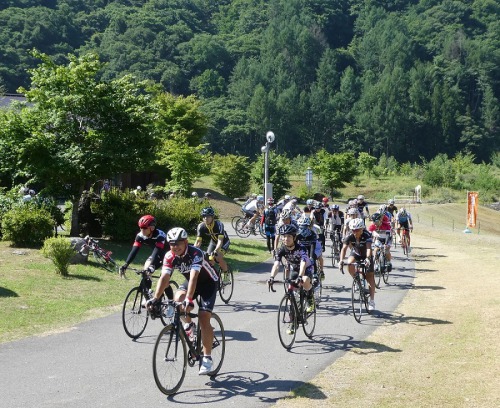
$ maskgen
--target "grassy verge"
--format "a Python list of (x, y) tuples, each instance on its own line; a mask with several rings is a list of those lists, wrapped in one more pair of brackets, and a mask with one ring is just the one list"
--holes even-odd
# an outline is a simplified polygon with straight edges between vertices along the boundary
[[(500, 278), (498, 274), (500, 213), (483, 208), (478, 212), (483, 225), (481, 233), (465, 234), (459, 230), (451, 228), (450, 218), (463, 216), (464, 205), (451, 204), (444, 206), (421, 206), (412, 212), (422, 218), (412, 237), (413, 251), (411, 255), (415, 260), (416, 276), (413, 287), (386, 324), (378, 329), (358, 347), (352, 349), (308, 384), (295, 392), (292, 397), (279, 402), (277, 406), (298, 407), (343, 407), (351, 405), (373, 407), (495, 407), (500, 405), (498, 389), (500, 349), (496, 346), (500, 330), (497, 323), (500, 316)], [(431, 226), (431, 216), (436, 222)]]
[[(64, 278), (56, 275), (52, 262), (42, 257), (38, 250), (12, 248), (5, 242), (0, 242), (0, 308), (2, 315), (0, 322), (0, 342), (15, 340), (30, 335), (34, 335), (66, 329), (82, 321), (99, 317), (121, 310), (122, 301), (129, 289), (138, 284), (139, 279), (129, 272), (127, 280), (121, 279), (115, 274), (108, 272), (91, 262), (87, 265), (70, 265), (70, 277)], [(247, 269), (256, 263), (261, 262), (269, 257), (263, 246), (262, 241), (233, 239), (231, 250), (227, 257), (235, 272)], [(102, 242), (102, 246), (113, 251), (113, 254), (119, 265), (123, 263), (131, 246)], [(138, 268), (148, 255), (147, 250), (142, 250), (135, 261)], [(173, 280), (179, 279), (179, 275), (174, 273)]]

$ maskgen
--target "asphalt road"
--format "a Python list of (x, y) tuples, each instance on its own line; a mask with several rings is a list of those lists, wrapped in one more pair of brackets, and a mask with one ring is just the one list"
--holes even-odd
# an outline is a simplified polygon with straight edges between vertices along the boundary
[[(286, 351), (280, 344), (277, 331), (277, 306), (283, 294), (282, 286), (276, 285), (277, 293), (270, 293), (265, 283), (271, 267), (270, 260), (247, 272), (237, 274), (233, 298), (228, 306), (218, 300), (215, 311), (221, 316), (226, 332), (226, 356), (219, 375), (215, 378), (197, 375), (197, 368), (189, 368), (182, 387), (176, 395), (167, 397), (157, 389), (152, 372), (152, 353), (155, 339), (162, 326), (158, 320), (150, 321), (143, 337), (133, 342), (124, 332), (119, 313), (80, 324), (63, 332), (42, 337), (33, 337), (0, 345), (0, 407), (130, 407), (181, 404), (215, 404), (219, 407), (267, 407), (288, 394), (293, 389), (308, 381), (383, 324), (397, 324), (401, 316), (392, 313), (413, 283), (414, 261), (405, 258), (399, 247), (394, 252), (394, 269), (390, 276), (390, 285), (382, 284), (376, 295), (376, 311), (372, 316), (364, 315), (360, 325), (352, 316), (350, 301), (351, 278), (332, 268), (329, 256), (325, 258), (326, 271), (322, 302), (317, 314), (317, 323), (314, 337), (309, 341), (301, 330), (291, 351)], [(371, 352), (398, 352), (386, 346), (369, 344)]]

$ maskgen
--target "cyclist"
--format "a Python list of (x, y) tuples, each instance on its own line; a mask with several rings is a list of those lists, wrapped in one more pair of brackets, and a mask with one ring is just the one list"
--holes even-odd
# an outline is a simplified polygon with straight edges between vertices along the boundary
[(353, 279), (355, 276), (355, 266), (352, 262), (364, 262), (367, 268), (366, 277), (369, 284), (370, 298), (368, 309), (372, 312), (375, 308), (375, 303), (374, 299), (375, 295), (375, 282), (373, 270), (372, 253), (371, 245), (372, 243), (372, 238), (370, 233), (365, 228), (364, 220), (360, 218), (356, 218), (349, 221), (350, 234), (343, 239), (343, 246), (340, 255), (341, 260), (339, 264), (340, 268), (342, 268), (344, 264), (343, 260), (349, 248), (351, 251), (348, 258), (348, 270)]
[[(209, 263), (207, 254), (197, 247), (188, 244), (188, 234), (183, 228), (173, 228), (167, 232), (167, 240), (170, 246), (170, 251), (165, 254), (161, 276), (158, 281), (154, 295), (147, 303), (148, 309), (154, 312), (156, 308), (155, 306), (164, 289), (169, 286), (171, 276), (175, 268), (185, 277), (185, 281), (180, 285), (175, 295), (175, 301), (183, 303), (182, 310), (188, 312), (194, 307), (193, 299), (200, 295), (198, 319), (200, 324), (203, 349), (203, 356), (199, 371), (199, 375), (209, 375), (212, 370), (212, 364), (211, 353), (213, 341), (213, 330), (210, 321), (216, 298), (218, 277), (216, 272)], [(184, 326), (185, 331), (195, 330), (195, 325), (189, 317), (184, 317), (186, 322)]]
[[(297, 242), (306, 248), (308, 252), (309, 258), (313, 260), (314, 271), (313, 278), (313, 283), (316, 284), (318, 276), (323, 280), (324, 278), (322, 253), (321, 244), (319, 241), (317, 232), (313, 230), (313, 226), (311, 218), (305, 214), (297, 221), (298, 227)], [(316, 270), (316, 260), (318, 260), (319, 266), (318, 270)]]
[(271, 196), (268, 200), (268, 205), (266, 209), (265, 209), (261, 218), (261, 225), (263, 225), (265, 230), (267, 247), (270, 254), (273, 252), (274, 246), (274, 242), (276, 234), (276, 226), (278, 218), (278, 212), (274, 204), (274, 200)]
[(166, 242), (166, 235), (164, 231), (156, 228), (156, 220), (154, 216), (148, 214), (141, 217), (138, 222), (138, 227), (140, 228), (140, 232), (136, 235), (132, 248), (124, 264), (120, 268), (120, 275), (123, 275), (130, 264), (135, 258), (143, 245), (146, 245), (153, 248), (152, 252), (145, 262), (143, 269), (148, 271), (152, 274), (155, 270), (161, 266), (163, 258), (168, 249), (168, 245)]
[(323, 204), (324, 203), (316, 202), (313, 209), (311, 213), (311, 217), (313, 221), (319, 229), (318, 237), (321, 244), (322, 252), (326, 251), (325, 250), (325, 233), (326, 215), (327, 213)]
[(290, 195), (285, 195), (284, 198), (276, 203), (276, 209), (278, 213), (281, 213), (283, 209), (284, 206), (289, 202), (291, 198)]
[(249, 227), (254, 235), (256, 235), (255, 228), (255, 223), (258, 218), (262, 213), (264, 208), (264, 196), (259, 195), (247, 204), (242, 207), (242, 209), (245, 214), (249, 219), (245, 227), (247, 228)]
[(372, 223), (368, 229), (372, 234), (372, 238), (374, 239), (374, 249), (373, 251), (375, 260), (377, 257), (378, 249), (385, 245), (386, 249), (387, 269), (389, 273), (392, 269), (392, 265), (391, 261), (392, 257), (390, 249), (392, 243), (391, 226), (391, 222), (389, 216), (382, 211), (374, 213), (371, 217)]
[[(313, 272), (313, 263), (309, 257), (306, 248), (297, 242), (298, 231), (296, 226), (292, 224), (282, 225), (279, 232), (282, 237), (283, 244), (278, 251), (273, 265), (268, 283), (274, 282), (274, 278), (278, 272), (281, 260), (285, 259), (290, 270), (290, 279), (294, 280), (298, 283), (302, 283), (307, 293), (308, 305), (307, 312), (309, 313), (313, 311), (315, 307), (311, 281)], [(293, 333), (294, 327), (289, 327), (289, 334)]]
[(339, 205), (334, 205), (331, 207), (331, 211), (328, 215), (330, 226), (330, 239), (334, 242), (334, 234), (337, 234), (337, 236), (340, 240), (344, 223), (344, 213), (340, 209)]
[(278, 249), (280, 237), (280, 230), (281, 232), (283, 226), (286, 225), (293, 224), (298, 230), (298, 227), (297, 222), (293, 219), (292, 214), (290, 210), (283, 210), (280, 215), (278, 222), (276, 226), (276, 230), (277, 232), (274, 245), (274, 252)]
[(347, 210), (347, 214), (345, 219), (343, 232), (342, 235), (344, 237), (348, 235), (350, 231), (350, 224), (349, 224), (352, 219), (356, 219), (359, 218), (359, 212), (356, 208), (352, 207)]
[(366, 217), (368, 217), (371, 215), (370, 214), (367, 203), (366, 203), (364, 195), (358, 195), (357, 200), (357, 207), (360, 214), (360, 217), (364, 219), (365, 217), (365, 210), (366, 212)]
[[(396, 216), (396, 221), (398, 225), (397, 228), (397, 233), (399, 238), (400, 236), (400, 232), (401, 228), (403, 228), (407, 230), (408, 237), (408, 241), (410, 244), (410, 232), (413, 228), (412, 218), (410, 213), (404, 208), (406, 207), (402, 207), (398, 212)], [(409, 247), (407, 252), (411, 252), (411, 247)]]
[(197, 227), (197, 237), (194, 246), (200, 248), (204, 237), (208, 237), (211, 240), (206, 251), (209, 256), (213, 255), (215, 260), (220, 266), (223, 272), (227, 271), (228, 267), (224, 257), (228, 250), (230, 245), (230, 240), (227, 233), (224, 228), (224, 224), (219, 220), (215, 220), (215, 210), (211, 207), (202, 208), (201, 215), (203, 220)]
[(296, 219), (299, 215), (300, 217), (301, 212), (300, 208), (297, 206), (297, 202), (298, 203), (296, 198), (291, 198), (289, 202), (283, 207), (283, 211), (288, 210), (290, 211), (293, 218)]
[(388, 202), (387, 211), (390, 212), (390, 213), (393, 218), (396, 212), (397, 215), (398, 209), (395, 205), (395, 203), (394, 199), (389, 199)]

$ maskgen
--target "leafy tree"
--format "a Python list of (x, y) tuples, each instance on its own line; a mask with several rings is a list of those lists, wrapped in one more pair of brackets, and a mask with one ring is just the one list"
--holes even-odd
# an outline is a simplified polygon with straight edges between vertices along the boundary
[[(273, 183), (273, 196), (276, 200), (291, 189), (290, 177), (290, 161), (286, 156), (277, 154), (271, 150), (269, 153), (269, 183)], [(251, 172), (251, 179), (258, 187), (259, 191), (264, 191), (264, 155), (260, 155), (255, 162)]]
[(17, 134), (10, 133), (10, 146), (22, 170), (44, 185), (48, 191), (70, 198), (73, 204), (71, 235), (76, 235), (78, 230), (78, 199), (86, 184), (119, 172), (125, 172), (138, 167), (142, 159), (147, 159), (154, 145), (149, 126), (152, 110), (149, 95), (144, 92), (145, 84), (137, 83), (129, 76), (114, 80), (108, 83), (99, 81), (96, 76), (103, 65), (94, 54), (90, 54), (80, 57), (69, 55), (69, 65), (58, 65), (47, 55), (34, 51), (33, 55), (41, 60), (40, 65), (31, 71), (32, 86), (28, 89), (20, 89), (32, 106), (26, 106), (16, 114), (24, 126), (24, 132)]
[(324, 149), (322, 149), (309, 160), (309, 165), (322, 181), (329, 190), (329, 195), (334, 196), (335, 189), (343, 187), (347, 183), (353, 180), (353, 179), (358, 173), (357, 162), (353, 153), (344, 153), (330, 154)]
[(359, 165), (363, 171), (367, 173), (370, 178), (370, 176), (377, 162), (377, 158), (372, 156), (365, 152), (361, 152), (358, 157), (358, 161)]
[(212, 167), (212, 172), (214, 180), (214, 184), (223, 191), (224, 194), (230, 197), (240, 197), (244, 195), (249, 191), (250, 185), (250, 167), (247, 157), (232, 155), (222, 156), (217, 154), (214, 158), (214, 164)]

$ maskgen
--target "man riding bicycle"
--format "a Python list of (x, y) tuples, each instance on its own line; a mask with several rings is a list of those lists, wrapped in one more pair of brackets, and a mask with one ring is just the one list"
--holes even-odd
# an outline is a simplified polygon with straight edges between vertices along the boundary
[[(183, 303), (182, 311), (188, 313), (194, 306), (194, 299), (200, 295), (198, 318), (200, 324), (203, 349), (203, 356), (199, 371), (199, 375), (209, 375), (212, 370), (212, 362), (211, 355), (213, 340), (213, 330), (210, 321), (216, 298), (218, 277), (216, 272), (209, 263), (208, 256), (195, 246), (189, 245), (187, 232), (182, 228), (173, 228), (167, 232), (167, 239), (171, 249), (165, 254), (161, 276), (158, 281), (154, 295), (147, 303), (148, 309), (154, 312), (155, 307), (165, 288), (169, 286), (172, 273), (176, 269), (185, 277), (185, 281), (180, 285), (175, 295), (175, 301)], [(184, 326), (185, 331), (195, 330), (195, 325), (189, 317), (185, 317), (186, 324)]]
[[(413, 228), (412, 218), (410, 213), (403, 206), (398, 212), (396, 216), (396, 220), (398, 224), (397, 229), (398, 238), (399, 237), (401, 238), (400, 232), (402, 228), (406, 230), (407, 232), (408, 240), (408, 244), (410, 244), (410, 232)], [(411, 247), (409, 247), (408, 249), (409, 253), (411, 251)]]

